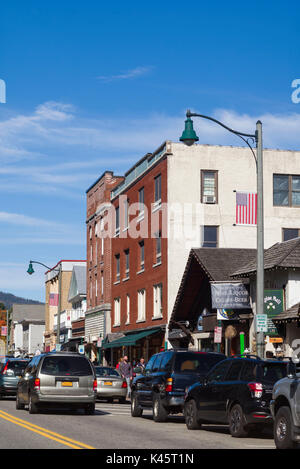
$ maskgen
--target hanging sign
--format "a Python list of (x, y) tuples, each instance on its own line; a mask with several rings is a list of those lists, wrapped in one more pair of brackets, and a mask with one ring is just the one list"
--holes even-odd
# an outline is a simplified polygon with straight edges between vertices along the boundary
[(217, 309), (250, 309), (250, 299), (248, 290), (245, 284), (241, 283), (211, 283), (212, 308)]
[(283, 289), (265, 289), (264, 292), (264, 312), (268, 318), (268, 326), (267, 331), (268, 335), (278, 335), (277, 329), (272, 320), (276, 316), (284, 310)]

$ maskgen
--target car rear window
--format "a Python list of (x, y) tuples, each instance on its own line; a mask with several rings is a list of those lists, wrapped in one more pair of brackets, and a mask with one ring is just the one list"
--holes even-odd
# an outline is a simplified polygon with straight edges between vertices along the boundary
[(104, 377), (109, 376), (120, 377), (120, 375), (118, 371), (113, 368), (105, 367), (96, 367), (95, 369), (97, 378), (98, 377)]
[(263, 380), (269, 382), (275, 383), (277, 381), (283, 378), (287, 375), (287, 364), (282, 363), (270, 363), (262, 365), (259, 368), (259, 377)]
[(220, 355), (214, 354), (191, 352), (185, 353), (177, 353), (175, 360), (175, 372), (200, 373), (207, 373), (214, 365), (222, 360), (224, 360), (224, 356)]
[(45, 357), (42, 365), (41, 372), (42, 374), (53, 375), (63, 375), (67, 376), (71, 375), (76, 376), (80, 376), (93, 375), (93, 371), (91, 366), (87, 359), (83, 357), (70, 357), (51, 356)]
[(28, 360), (19, 360), (17, 361), (9, 361), (5, 364), (3, 366), (3, 370), (5, 367), (6, 371), (6, 374), (9, 376), (20, 376), (25, 369), (28, 364)]

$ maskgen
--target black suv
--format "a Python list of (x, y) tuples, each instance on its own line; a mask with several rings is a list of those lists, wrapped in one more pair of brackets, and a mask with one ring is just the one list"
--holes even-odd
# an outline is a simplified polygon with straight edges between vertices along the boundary
[(154, 421), (159, 422), (165, 421), (169, 413), (179, 413), (183, 411), (185, 389), (189, 386), (198, 381), (217, 363), (224, 359), (225, 355), (218, 353), (187, 351), (189, 350), (170, 350), (153, 355), (150, 359), (142, 375), (137, 376), (132, 382), (131, 413), (132, 417), (141, 417), (144, 408), (153, 408), (153, 417)]
[(184, 412), (187, 429), (199, 429), (202, 423), (213, 423), (228, 424), (231, 435), (235, 437), (243, 437), (248, 435), (251, 429), (259, 430), (272, 421), (270, 410), (270, 403), (274, 383), (287, 375), (287, 363), (274, 360), (263, 360), (257, 357), (250, 356), (246, 357), (235, 357), (229, 358), (216, 365), (201, 382), (193, 385), (188, 389), (185, 397)]

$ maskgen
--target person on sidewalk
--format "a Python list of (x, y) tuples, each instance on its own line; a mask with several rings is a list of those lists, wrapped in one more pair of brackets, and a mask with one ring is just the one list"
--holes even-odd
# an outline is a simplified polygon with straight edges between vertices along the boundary
[(127, 384), (127, 398), (129, 398), (130, 400), (131, 394), (131, 383), (133, 375), (133, 372), (132, 367), (130, 362), (128, 362), (128, 357), (125, 355), (123, 358), (122, 362), (120, 363), (119, 370), (121, 374), (122, 377), (126, 380)]

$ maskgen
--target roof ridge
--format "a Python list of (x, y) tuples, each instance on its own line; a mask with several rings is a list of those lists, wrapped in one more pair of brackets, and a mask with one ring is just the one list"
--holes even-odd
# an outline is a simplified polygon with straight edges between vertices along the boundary
[(292, 246), (288, 251), (288, 252), (283, 254), (283, 255), (280, 259), (280, 260), (275, 264), (280, 265), (283, 260), (287, 258), (290, 254), (300, 242), (300, 237), (298, 238), (294, 238), (290, 240), (285, 241), (281, 243), (275, 243), (277, 244), (273, 246), (279, 245), (284, 243), (293, 242), (296, 240), (294, 239), (298, 239), (294, 246), (294, 244), (292, 244)]

